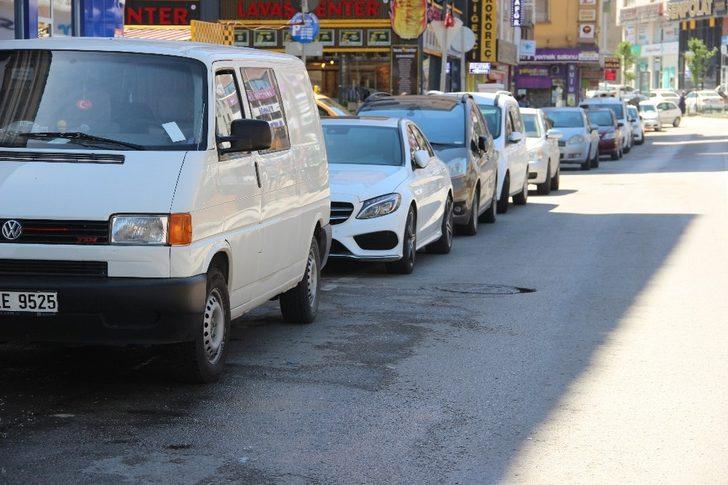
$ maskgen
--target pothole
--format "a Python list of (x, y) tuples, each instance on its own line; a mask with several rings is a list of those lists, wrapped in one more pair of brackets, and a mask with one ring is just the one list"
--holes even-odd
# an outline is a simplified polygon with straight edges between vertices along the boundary
[(512, 295), (526, 293), (532, 293), (536, 291), (535, 289), (529, 288), (505, 285), (493, 285), (481, 284), (469, 285), (465, 284), (462, 288), (455, 288), (435, 287), (434, 289), (445, 293), (471, 295)]

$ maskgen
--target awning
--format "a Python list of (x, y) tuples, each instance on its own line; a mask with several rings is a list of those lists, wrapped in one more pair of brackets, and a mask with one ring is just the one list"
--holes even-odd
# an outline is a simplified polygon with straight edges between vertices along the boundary
[(161, 28), (139, 28), (126, 26), (122, 35), (126, 38), (154, 40), (177, 41), (191, 41), (191, 32), (189, 27)]

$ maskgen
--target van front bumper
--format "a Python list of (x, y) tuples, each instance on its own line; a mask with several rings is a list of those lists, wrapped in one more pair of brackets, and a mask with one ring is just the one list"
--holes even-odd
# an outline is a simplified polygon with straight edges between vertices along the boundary
[(157, 344), (192, 341), (195, 327), (202, 321), (202, 311), (206, 294), (206, 275), (184, 278), (112, 278), (90, 277), (43, 277), (21, 276), (0, 277), (0, 291), (37, 291), (57, 293), (59, 312), (54, 314), (0, 313), (0, 341), (20, 340), (25, 341), (77, 343), (106, 345)]

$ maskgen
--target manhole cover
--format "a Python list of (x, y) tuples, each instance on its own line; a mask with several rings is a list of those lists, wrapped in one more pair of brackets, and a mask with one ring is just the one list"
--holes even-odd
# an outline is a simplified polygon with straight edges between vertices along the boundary
[(511, 295), (525, 293), (532, 293), (536, 291), (535, 289), (504, 285), (487, 285), (479, 284), (469, 285), (465, 284), (460, 288), (455, 288), (435, 287), (435, 290), (447, 293), (468, 295), (472, 294), (477, 295)]

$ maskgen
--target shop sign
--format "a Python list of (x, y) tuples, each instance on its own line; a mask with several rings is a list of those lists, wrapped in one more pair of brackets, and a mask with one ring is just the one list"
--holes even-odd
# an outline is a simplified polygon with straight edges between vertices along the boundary
[(615, 56), (604, 57), (604, 69), (613, 70), (620, 70), (621, 68), (621, 60), (619, 57)]
[(651, 44), (641, 46), (641, 56), (645, 57), (656, 56), (673, 55), (677, 55), (679, 50), (679, 42), (671, 42), (667, 43)]
[(528, 40), (522, 39), (520, 42), (520, 51), (519, 55), (521, 60), (526, 61), (531, 61), (535, 60), (536, 52), (536, 40)]
[(367, 45), (372, 47), (381, 46), (387, 46), (391, 45), (391, 29), (369, 29), (367, 32)]
[(607, 81), (616, 81), (617, 77), (617, 70), (609, 69), (605, 69), (604, 72), (604, 80)]
[(189, 25), (191, 20), (199, 20), (199, 2), (190, 0), (185, 1), (181, 0), (127, 0), (125, 6), (125, 25)]
[(392, 28), (399, 37), (403, 39), (417, 39), (424, 31), (427, 26), (427, 18), (428, 6), (426, 0), (392, 0), (391, 17)]
[(497, 8), (497, 0), (480, 0), (481, 6), (481, 21), (480, 44), (480, 60), (484, 62), (497, 62), (497, 25), (498, 21)]
[(518, 65), (518, 49), (516, 44), (500, 39), (497, 42), (497, 62), (502, 64), (513, 65)]
[(589, 5), (596, 6), (597, 2), (597, 0), (579, 0), (579, 4), (582, 5)]
[(486, 63), (476, 62), (469, 62), (468, 65), (468, 69), (470, 74), (478, 75), (479, 74), (489, 74), (491, 70), (491, 63), (485, 62)]
[(417, 94), (418, 90), (418, 73), (419, 67), (417, 46), (393, 46), (391, 49), (391, 79), (392, 93), (396, 95), (405, 94)]
[(522, 24), (522, 0), (511, 0), (511, 25), (514, 27), (520, 27)]
[(625, 39), (626, 40), (631, 43), (634, 44), (636, 40), (636, 36), (635, 25), (632, 23), (628, 23), (624, 25)]
[(340, 29), (339, 32), (339, 46), (344, 47), (359, 47), (363, 46), (363, 31), (360, 29)]
[(663, 26), (662, 31), (662, 38), (663, 42), (671, 42), (679, 40), (679, 34), (678, 27), (677, 23), (668, 23)]
[(578, 18), (580, 22), (592, 22), (596, 21), (596, 10), (592, 9), (580, 8), (579, 11)]
[(713, 12), (713, 0), (681, 0), (668, 3), (667, 15), (670, 20), (678, 20), (691, 19), (711, 16)]
[(620, 10), (620, 15), (619, 19), (621, 23), (634, 20), (637, 18), (637, 10), (636, 6), (631, 8), (624, 8)]
[(481, 60), (480, 56), (481, 52), (480, 46), (481, 40), (481, 32), (482, 28), (481, 21), (481, 15), (482, 11), (481, 0), (471, 0), (471, 13), (464, 23), (472, 30), (475, 35), (475, 44), (472, 50), (467, 53), (467, 59), (472, 62), (480, 62)]
[(535, 60), (539, 62), (597, 62), (599, 59), (599, 53), (595, 51), (583, 51), (579, 49), (565, 48), (538, 48), (536, 52)]
[(595, 24), (580, 24), (579, 29), (579, 40), (584, 41), (593, 42), (595, 35)]
[[(287, 20), (300, 11), (300, 2), (293, 0), (220, 0), (220, 18), (226, 20), (240, 19), (245, 20)], [(385, 19), (390, 17), (388, 5), (379, 0), (321, 0), (315, 9), (310, 9), (320, 19)]]

